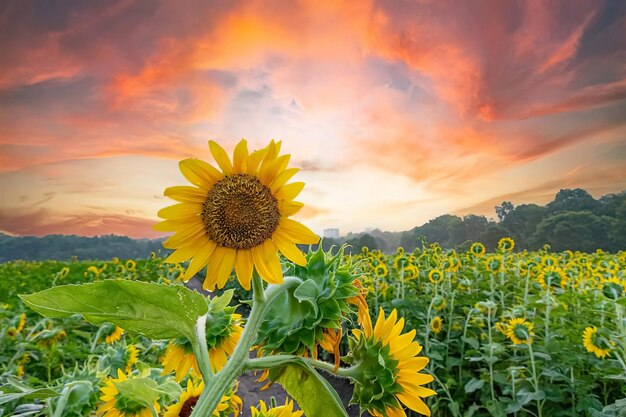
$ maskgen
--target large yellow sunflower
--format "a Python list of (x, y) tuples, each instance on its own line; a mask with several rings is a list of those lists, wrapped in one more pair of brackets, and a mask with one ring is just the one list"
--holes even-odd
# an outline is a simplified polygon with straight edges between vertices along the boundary
[(350, 360), (355, 367), (362, 368), (363, 378), (356, 376), (355, 395), (361, 405), (367, 407), (369, 413), (376, 417), (407, 417), (402, 404), (414, 411), (427, 416), (431, 415), (430, 410), (422, 399), (436, 394), (435, 390), (422, 386), (434, 380), (432, 375), (420, 373), (430, 361), (427, 357), (417, 356), (422, 350), (422, 346), (414, 340), (416, 332), (413, 328), (409, 333), (401, 334), (404, 324), (404, 318), (397, 319), (397, 310), (393, 310), (386, 320), (383, 309), (380, 309), (378, 318), (373, 329), (371, 320), (362, 320), (362, 331), (357, 329), (353, 330), (354, 339)]
[[(105, 382), (105, 386), (100, 389), (103, 394), (99, 399), (105, 403), (99, 407), (97, 411), (97, 416), (112, 417), (152, 417), (152, 412), (146, 405), (128, 398), (124, 398), (117, 389), (116, 384), (127, 379), (127, 375), (118, 368), (118, 378), (108, 378)], [(160, 411), (159, 403), (155, 402), (153, 406), (157, 413)]]
[(249, 289), (253, 268), (267, 283), (282, 283), (283, 274), (277, 251), (299, 265), (306, 266), (306, 259), (295, 244), (315, 244), (320, 240), (310, 229), (289, 218), (303, 207), (302, 203), (293, 201), (304, 187), (303, 182), (286, 183), (299, 169), (287, 167), (290, 155), (279, 156), (281, 143), (272, 141), (266, 148), (249, 153), (246, 140), (241, 140), (235, 148), (232, 163), (223, 148), (213, 141), (209, 141), (210, 150), (221, 171), (201, 160), (187, 159), (180, 162), (181, 173), (195, 186), (179, 186), (167, 188), (163, 193), (179, 203), (159, 211), (158, 215), (165, 220), (155, 225), (155, 230), (177, 232), (164, 242), (164, 247), (176, 250), (165, 260), (171, 264), (192, 259), (182, 279), (188, 280), (207, 265), (204, 289), (223, 288), (235, 267), (238, 280), (245, 289)]

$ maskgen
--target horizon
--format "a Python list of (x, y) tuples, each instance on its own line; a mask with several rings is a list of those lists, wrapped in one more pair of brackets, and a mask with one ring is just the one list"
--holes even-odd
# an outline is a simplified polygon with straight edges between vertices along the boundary
[[(344, 233), (340, 228), (332, 226), (324, 227), (319, 235), (324, 239), (331, 238), (322, 234), (328, 229), (339, 229), (339, 238), (345, 238), (351, 235), (370, 234), (371, 232), (390, 233), (400, 233), (410, 231), (416, 228), (424, 226), (430, 222), (440, 217), (449, 215), (461, 217), (478, 214), (469, 212), (465, 214), (451, 213), (442, 213), (420, 224), (414, 225), (406, 229), (398, 230), (389, 230), (374, 226), (368, 226), (361, 230), (351, 231)], [(51, 236), (72, 236), (93, 238), (109, 236), (121, 237), (125, 237), (136, 240), (148, 239), (149, 240), (158, 240), (167, 238), (168, 234), (163, 232), (160, 236), (148, 237), (135, 237), (127, 235), (112, 233), (93, 235), (79, 234), (51, 233), (43, 235), (19, 235), (0, 229), (0, 235), (12, 237), (30, 237), (41, 238)], [(605, 194), (601, 196), (592, 196), (596, 201), (601, 197), (626, 193), (626, 189), (613, 193)], [(497, 216), (491, 217), (484, 215), (477, 216), (483, 216), (489, 221), (499, 223)], [(535, 203), (522, 203), (513, 205), (516, 206), (529, 204), (537, 204)], [(542, 207), (546, 204), (540, 204)], [(495, 214), (495, 205), (494, 212)]]
[(0, 64), (0, 230), (19, 236), (59, 234), (90, 236), (113, 234), (135, 238), (153, 238), (167, 235), (152, 230), (158, 210), (173, 203), (161, 195), (165, 187), (188, 184), (178, 170), (178, 161), (192, 156), (212, 163), (206, 140), (215, 139), (230, 153), (242, 136), (256, 150), (273, 138), (283, 141), (283, 151), (292, 155), (292, 165), (301, 169), (294, 179), (307, 183), (299, 199), (306, 207), (294, 217), (321, 235), (324, 228), (339, 228), (342, 236), (372, 227), (387, 231), (405, 231), (443, 214), (495, 216), (494, 206), (508, 200), (515, 204), (547, 204), (561, 188), (583, 188), (595, 198), (626, 190), (626, 37), (622, 36), (626, 15), (625, 2), (591, 2), (483, 3), (471, 8), (450, 3), (330, 2), (211, 4), (201, 1), (182, 9), (173, 1), (116, 3), (4, 3), (0, 8), (0, 47), (6, 55)]

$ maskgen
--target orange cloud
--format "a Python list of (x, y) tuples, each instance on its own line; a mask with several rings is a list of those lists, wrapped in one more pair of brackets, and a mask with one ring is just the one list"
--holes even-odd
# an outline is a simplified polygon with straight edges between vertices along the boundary
[(39, 210), (0, 211), (0, 229), (13, 235), (42, 236), (53, 234), (73, 234), (85, 236), (94, 236), (110, 234), (123, 235), (136, 238), (156, 238), (164, 234), (152, 230), (151, 227), (155, 221), (125, 215), (93, 213), (54, 213), (44, 209)]

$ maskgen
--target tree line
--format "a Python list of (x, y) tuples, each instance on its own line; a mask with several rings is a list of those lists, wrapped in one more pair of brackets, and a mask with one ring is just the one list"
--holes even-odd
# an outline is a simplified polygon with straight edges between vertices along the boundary
[(555, 199), (544, 206), (533, 204), (523, 204), (515, 206), (507, 200), (494, 208), (498, 220), (492, 220), (485, 217), (471, 214), (462, 217), (448, 214), (440, 216), (423, 225), (404, 232), (385, 232), (378, 230), (366, 233), (350, 234), (341, 239), (325, 239), (323, 244), (325, 248), (344, 243), (350, 244), (354, 250), (360, 250), (364, 246), (389, 252), (400, 246), (409, 252), (427, 242), (438, 242), (442, 247), (466, 250), (474, 241), (482, 242), (490, 252), (496, 249), (499, 239), (506, 236), (512, 237), (516, 243), (516, 250), (537, 250), (548, 244), (553, 252), (568, 250), (590, 252), (600, 249), (610, 252), (626, 250), (626, 191), (606, 195), (596, 199), (583, 189), (562, 189), (556, 194)]
[[(533, 204), (514, 205), (506, 201), (494, 208), (498, 220), (471, 214), (463, 217), (446, 214), (431, 220), (427, 223), (404, 232), (386, 232), (378, 230), (348, 235), (339, 239), (324, 239), (323, 247), (328, 250), (332, 245), (350, 244), (350, 251), (359, 251), (364, 247), (390, 252), (401, 246), (409, 252), (427, 242), (438, 242), (442, 247), (465, 250), (475, 241), (483, 242), (489, 251), (496, 249), (499, 238), (510, 236), (516, 241), (516, 250), (536, 250), (548, 243), (553, 251), (575, 250), (589, 252), (600, 249), (610, 252), (626, 250), (626, 192), (606, 195), (596, 199), (583, 189), (562, 189), (556, 195), (554, 200), (544, 206)], [(43, 237), (17, 237), (0, 234), (0, 262), (19, 259), (28, 260), (38, 260), (55, 259), (59, 260), (80, 259), (106, 260), (115, 257), (122, 259), (147, 258), (152, 251), (163, 256), (169, 252), (162, 248), (163, 239), (133, 239), (122, 236), (109, 235), (96, 237), (87, 237), (72, 235), (51, 235)]]

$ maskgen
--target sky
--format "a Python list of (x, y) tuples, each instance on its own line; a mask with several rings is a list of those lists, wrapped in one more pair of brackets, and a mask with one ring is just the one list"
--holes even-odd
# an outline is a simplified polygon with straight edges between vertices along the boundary
[(596, 197), (626, 189), (626, 2), (577, 0), (471, 1), (412, 0), (186, 1), (120, 1), (90, 2), (7, 0), (0, 7), (0, 231), (17, 235), (77, 234), (82, 235), (120, 234), (135, 237), (155, 237), (161, 234), (151, 229), (158, 210), (172, 202), (161, 195), (165, 187), (187, 183), (178, 170), (178, 160), (192, 157), (212, 161), (206, 141), (213, 139), (230, 152), (242, 137), (254, 150), (265, 146), (270, 139), (283, 140), (282, 151), (292, 154), (291, 165), (302, 169), (294, 178), (307, 184), (299, 199), (306, 207), (295, 217), (320, 234), (324, 228), (339, 228), (342, 234), (373, 228), (396, 231), (408, 230), (441, 214), (481, 214), (495, 218), (494, 206), (503, 201), (545, 204), (562, 188), (584, 188)]

